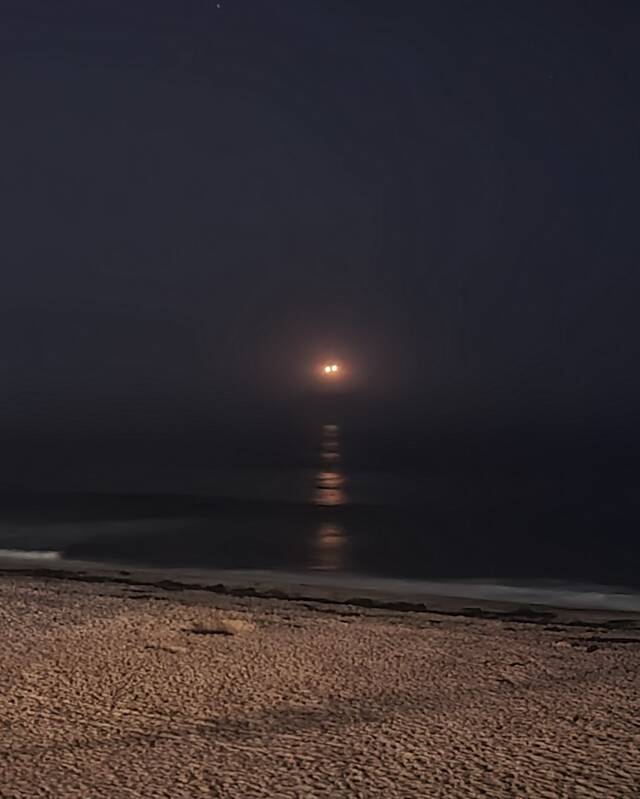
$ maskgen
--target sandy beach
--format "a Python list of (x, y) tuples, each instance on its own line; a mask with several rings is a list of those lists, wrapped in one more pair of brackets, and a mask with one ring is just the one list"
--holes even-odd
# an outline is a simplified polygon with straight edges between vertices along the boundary
[(640, 797), (640, 620), (636, 614), (574, 614), (526, 609), (497, 612), (445, 604), (417, 611), (404, 604), (331, 602), (326, 596), (299, 600), (195, 590), (168, 583), (92, 581), (6, 573), (0, 579), (2, 647), (0, 651), (0, 797), (190, 797), (482, 797), (630, 797)]

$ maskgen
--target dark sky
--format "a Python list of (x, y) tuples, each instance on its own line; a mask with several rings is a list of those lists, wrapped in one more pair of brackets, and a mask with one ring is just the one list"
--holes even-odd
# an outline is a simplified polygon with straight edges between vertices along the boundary
[(3, 430), (110, 429), (124, 419), (145, 425), (180, 417), (205, 425), (284, 402), (308, 388), (308, 367), (326, 355), (345, 359), (360, 376), (359, 401), (412, 407), (416, 419), (447, 413), (476, 420), (594, 418), (632, 420), (640, 397), (638, 295), (640, 284), (637, 192), (640, 184), (640, 8), (636, 2), (539, 0), (532, 2), (325, 0), (182, 0), (58, 0), (4, 0), (0, 10), (2, 205), (0, 324), (1, 423)]

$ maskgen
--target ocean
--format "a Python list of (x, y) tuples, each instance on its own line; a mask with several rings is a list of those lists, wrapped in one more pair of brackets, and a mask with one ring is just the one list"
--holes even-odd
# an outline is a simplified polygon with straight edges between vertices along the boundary
[(297, 574), (318, 580), (398, 582), (433, 587), (434, 593), (562, 604), (640, 608), (640, 574), (637, 569), (639, 516), (631, 470), (579, 454), (550, 457), (545, 447), (521, 453), (517, 442), (495, 446), (448, 445), (442, 442), (356, 435), (338, 424), (323, 424), (298, 438), (292, 433), (281, 447), (266, 439), (258, 446), (240, 448), (220, 447), (208, 465), (202, 449), (190, 462), (167, 447), (163, 469), (134, 459), (120, 466), (115, 481), (111, 458), (105, 468), (112, 477), (106, 489), (99, 463), (83, 471), (59, 470), (58, 481), (3, 492), (0, 507), (0, 557), (52, 562), (68, 559), (163, 569), (188, 568)]

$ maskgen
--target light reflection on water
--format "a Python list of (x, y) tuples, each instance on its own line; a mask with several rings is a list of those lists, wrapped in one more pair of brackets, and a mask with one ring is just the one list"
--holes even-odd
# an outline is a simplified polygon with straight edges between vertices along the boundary
[(345, 569), (345, 559), (346, 537), (341, 525), (329, 522), (324, 522), (319, 524), (314, 540), (313, 553), (311, 568), (315, 570), (336, 571)]
[[(323, 425), (319, 454), (320, 465), (316, 472), (312, 498), (313, 504), (329, 508), (344, 505), (349, 501), (346, 489), (347, 482), (346, 477), (339, 465), (341, 460), (339, 429), (337, 425)], [(311, 568), (316, 570), (335, 571), (344, 570), (346, 563), (346, 535), (343, 526), (335, 522), (326, 520), (319, 523), (312, 542)]]
[(315, 482), (312, 499), (313, 504), (325, 506), (337, 506), (346, 504), (348, 500), (346, 489), (346, 477), (338, 465), (341, 459), (340, 454), (339, 429), (336, 425), (324, 425), (322, 429), (322, 438), (320, 448), (320, 467), (315, 476)]

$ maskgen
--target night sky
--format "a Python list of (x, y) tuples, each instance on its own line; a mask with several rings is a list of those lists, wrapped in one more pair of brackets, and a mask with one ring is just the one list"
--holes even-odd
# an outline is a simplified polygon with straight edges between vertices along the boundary
[(313, 389), (309, 371), (324, 356), (346, 361), (358, 377), (357, 396), (365, 419), (369, 408), (404, 409), (415, 424), (429, 424), (445, 415), (465, 424), (604, 422), (631, 429), (640, 397), (638, 300), (640, 243), (637, 214), (640, 173), (640, 8), (635, 1), (531, 2), (316, 0), (125, 0), (5, 0), (0, 10), (2, 205), (0, 321), (1, 426), (4, 437), (73, 429), (97, 434), (124, 426), (155, 430), (181, 419), (195, 430), (298, 405)]

